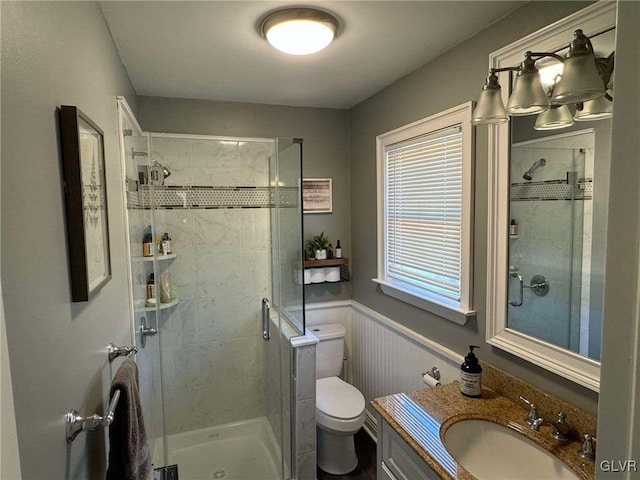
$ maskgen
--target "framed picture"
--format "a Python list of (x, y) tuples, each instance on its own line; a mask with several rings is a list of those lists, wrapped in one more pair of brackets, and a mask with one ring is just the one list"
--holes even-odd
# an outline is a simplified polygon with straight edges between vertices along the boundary
[(104, 136), (102, 131), (93, 121), (74, 106), (60, 106), (59, 114), (68, 242), (71, 280), (72, 302), (87, 301), (111, 279), (106, 183), (105, 176)]
[(310, 178), (308, 179), (303, 179), (303, 205), (304, 213), (332, 213), (332, 179), (328, 178)]

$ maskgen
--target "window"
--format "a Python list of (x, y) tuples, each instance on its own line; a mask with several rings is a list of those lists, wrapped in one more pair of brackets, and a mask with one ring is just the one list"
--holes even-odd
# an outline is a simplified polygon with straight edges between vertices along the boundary
[(384, 293), (463, 325), (475, 313), (471, 307), (472, 287), (472, 178), (473, 174), (472, 151), (471, 102), (454, 108), (384, 134), (377, 137), (378, 211), (378, 276), (374, 281), (378, 283)]

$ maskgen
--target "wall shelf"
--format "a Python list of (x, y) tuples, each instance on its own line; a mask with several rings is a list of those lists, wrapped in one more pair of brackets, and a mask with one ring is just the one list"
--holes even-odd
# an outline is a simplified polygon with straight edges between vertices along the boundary
[(334, 267), (340, 267), (340, 277), (339, 281), (329, 282), (330, 281), (305, 283), (305, 285), (327, 283), (335, 283), (349, 281), (350, 277), (349, 270), (349, 259), (345, 257), (336, 259), (310, 260), (304, 260), (304, 269), (306, 270), (315, 268)]

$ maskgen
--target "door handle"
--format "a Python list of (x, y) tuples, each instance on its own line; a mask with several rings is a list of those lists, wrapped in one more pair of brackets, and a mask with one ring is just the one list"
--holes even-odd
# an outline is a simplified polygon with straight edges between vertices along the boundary
[(262, 298), (262, 318), (263, 338), (266, 342), (270, 340), (270, 303), (267, 297)]
[(520, 275), (516, 272), (512, 272), (510, 275), (513, 277), (518, 279), (519, 285), (519, 301), (510, 300), (508, 301), (509, 305), (514, 306), (521, 306), (523, 303), (523, 296), (524, 284), (522, 276)]

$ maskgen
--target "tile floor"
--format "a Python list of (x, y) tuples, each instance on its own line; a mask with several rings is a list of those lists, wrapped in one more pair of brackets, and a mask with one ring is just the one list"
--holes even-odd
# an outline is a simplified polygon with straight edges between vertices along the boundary
[(363, 428), (355, 436), (355, 447), (359, 462), (358, 466), (354, 471), (347, 475), (338, 476), (329, 474), (323, 471), (318, 468), (317, 473), (317, 480), (376, 480), (376, 444)]

